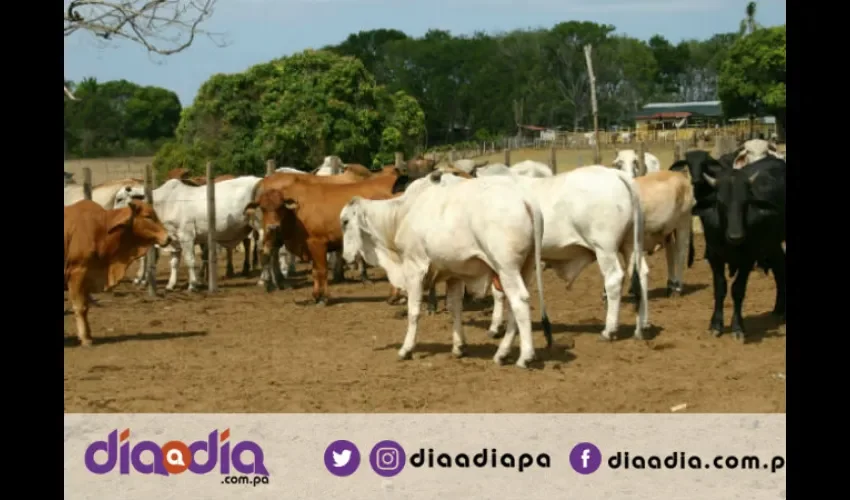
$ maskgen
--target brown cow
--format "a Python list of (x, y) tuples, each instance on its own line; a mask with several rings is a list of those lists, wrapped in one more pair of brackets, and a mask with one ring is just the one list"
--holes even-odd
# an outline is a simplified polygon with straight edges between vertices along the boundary
[[(263, 241), (263, 263), (267, 264), (278, 255), (278, 243), (275, 235), (279, 234), (288, 251), (304, 260), (313, 260), (313, 297), (319, 305), (327, 304), (327, 251), (340, 251), (342, 244), (342, 232), (339, 215), (345, 205), (355, 196), (371, 199), (385, 199), (393, 197), (392, 189), (397, 179), (393, 176), (377, 176), (357, 183), (347, 184), (324, 184), (302, 180), (296, 173), (288, 185), (274, 189), (265, 189), (245, 209), (245, 217), (254, 217), (255, 209), (260, 208), (262, 213)], [(271, 291), (271, 283), (267, 282), (267, 290)]]
[(123, 279), (129, 264), (143, 256), (154, 243), (164, 247), (170, 244), (170, 237), (151, 206), (145, 202), (133, 200), (124, 208), (108, 210), (89, 200), (83, 200), (64, 208), (64, 282), (75, 315), (78, 337), (83, 346), (90, 346), (92, 342), (91, 331), (88, 319), (88, 311), (91, 304), (89, 293), (111, 289)]
[(344, 173), (349, 172), (362, 178), (363, 179), (367, 179), (372, 177), (373, 175), (372, 171), (366, 167), (360, 164), (346, 164), (344, 168)]

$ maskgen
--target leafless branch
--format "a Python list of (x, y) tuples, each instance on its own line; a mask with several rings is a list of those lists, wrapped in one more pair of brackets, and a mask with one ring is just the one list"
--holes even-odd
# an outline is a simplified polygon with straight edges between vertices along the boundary
[(76, 101), (78, 100), (74, 95), (72, 91), (66, 86), (64, 86), (64, 94), (70, 99)]
[(164, 55), (171, 55), (182, 51), (191, 45), (199, 35), (206, 36), (219, 46), (224, 44), (220, 34), (209, 32), (200, 27), (212, 14), (217, 0), (71, 0), (66, 0), (67, 8), (64, 13), (64, 36), (68, 36), (78, 31), (87, 31), (104, 40), (122, 39), (143, 45), (149, 52)]

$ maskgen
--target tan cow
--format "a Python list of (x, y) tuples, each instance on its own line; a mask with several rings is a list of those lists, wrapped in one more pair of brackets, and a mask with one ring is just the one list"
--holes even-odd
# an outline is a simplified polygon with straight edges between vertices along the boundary
[[(393, 196), (392, 189), (397, 179), (388, 175), (374, 177), (357, 183), (343, 184), (320, 183), (295, 174), (283, 174), (292, 178), (275, 182), (271, 181), (255, 190), (254, 202), (245, 207), (245, 217), (254, 218), (257, 208), (261, 210), (263, 237), (262, 251), (264, 264), (278, 255), (278, 246), (275, 235), (279, 235), (288, 251), (304, 260), (313, 260), (313, 297), (319, 305), (327, 304), (327, 252), (340, 251), (342, 244), (342, 230), (340, 226), (339, 215), (343, 207), (355, 196), (371, 199), (385, 199)], [(271, 283), (267, 281), (267, 290), (271, 290)]]
[[(644, 216), (644, 250), (650, 255), (663, 246), (665, 250), (667, 263), (667, 296), (682, 294), (682, 282), (692, 227), (692, 210), (696, 203), (690, 178), (688, 173), (676, 171), (662, 170), (633, 178), (637, 184)], [(634, 266), (630, 264), (625, 278), (627, 283), (631, 282)]]
[(83, 200), (72, 205), (64, 207), (64, 281), (75, 316), (78, 337), (83, 347), (92, 345), (91, 330), (88, 319), (88, 311), (91, 304), (90, 293), (108, 290), (117, 285), (124, 276), (129, 265), (142, 256), (155, 244), (166, 246), (170, 244), (170, 237), (151, 206), (143, 201), (131, 200), (126, 208), (107, 210), (90, 200)]

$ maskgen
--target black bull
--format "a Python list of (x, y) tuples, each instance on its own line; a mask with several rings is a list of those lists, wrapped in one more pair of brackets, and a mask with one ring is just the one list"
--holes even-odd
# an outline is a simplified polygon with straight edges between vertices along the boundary
[[(749, 274), (757, 266), (767, 272), (772, 270), (776, 285), (776, 300), (773, 313), (784, 320), (786, 316), (786, 266), (785, 253), (781, 245), (786, 238), (785, 207), (786, 164), (783, 160), (769, 156), (739, 169), (733, 169), (727, 161), (719, 161), (702, 151), (686, 153), (685, 159), (674, 163), (670, 170), (689, 169), (697, 202), (693, 212), (702, 222), (706, 244), (706, 256), (713, 271), (714, 309), (709, 328), (717, 337), (723, 333), (723, 305), (727, 292), (725, 271), (728, 266), (730, 276), (735, 278), (731, 288), (734, 306), (731, 328), (736, 339), (745, 340), (742, 309)], [(691, 245), (689, 263), (693, 258), (693, 249)]]

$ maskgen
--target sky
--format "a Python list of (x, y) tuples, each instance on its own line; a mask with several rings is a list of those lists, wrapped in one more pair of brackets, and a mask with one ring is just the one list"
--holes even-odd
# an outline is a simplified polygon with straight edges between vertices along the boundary
[[(201, 84), (214, 74), (241, 72), (253, 65), (310, 48), (318, 48), (343, 41), (349, 34), (372, 29), (393, 28), (418, 37), (430, 29), (443, 29), (455, 34), (471, 34), (478, 31), (492, 33), (531, 28), (548, 28), (566, 20), (589, 21), (614, 25), (620, 33), (644, 40), (658, 33), (675, 43), (685, 39), (705, 39), (719, 32), (737, 31), (748, 0), (364, 0), (218, 0), (212, 18), (202, 26), (208, 31), (221, 34), (227, 45), (221, 48), (207, 38), (200, 38), (184, 52), (166, 57), (149, 55), (143, 47), (132, 43), (104, 42), (85, 32), (78, 32), (65, 38), (64, 59), (64, 77), (76, 82), (90, 76), (102, 81), (125, 79), (141, 85), (155, 85), (175, 91), (184, 107), (190, 105)], [(759, 0), (756, 20), (767, 27), (786, 23), (786, 0)]]

